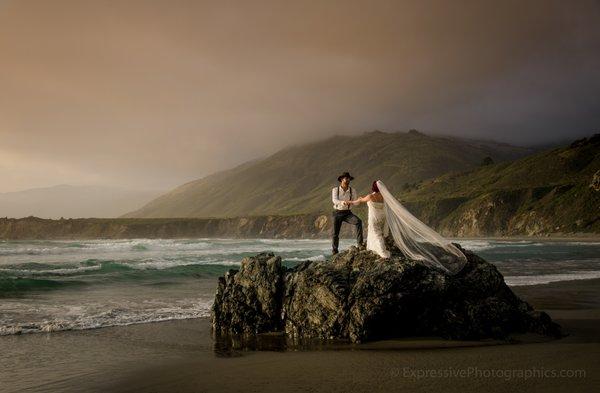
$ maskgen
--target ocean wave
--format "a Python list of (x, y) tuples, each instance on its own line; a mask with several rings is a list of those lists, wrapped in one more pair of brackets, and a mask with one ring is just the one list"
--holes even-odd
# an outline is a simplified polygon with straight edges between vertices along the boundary
[(54, 275), (61, 276), (77, 275), (86, 272), (93, 271), (97, 271), (101, 270), (102, 266), (97, 264), (96, 266), (81, 266), (58, 268), (52, 268), (45, 270), (37, 270), (14, 268), (0, 268), (0, 272), (9, 273), (15, 275), (19, 277), (26, 276), (50, 276)]
[(464, 240), (456, 239), (452, 241), (460, 244), (464, 248), (473, 251), (481, 251), (495, 249), (511, 248), (515, 248), (538, 247), (548, 245), (544, 243), (526, 240), (518, 241), (490, 240)]
[(505, 280), (508, 286), (525, 286), (545, 284), (554, 282), (593, 279), (600, 278), (600, 271), (579, 271), (577, 272), (569, 272), (565, 273), (534, 275), (512, 276), (506, 276)]
[(578, 241), (574, 242), (563, 242), (568, 245), (585, 246), (589, 246), (591, 247), (596, 246), (600, 246), (600, 242), (590, 241)]
[(167, 251), (172, 250), (184, 251), (205, 250), (215, 243), (207, 240), (191, 239), (128, 239), (126, 240), (113, 240), (109, 241), (101, 240), (95, 240), (75, 242), (71, 241), (28, 241), (4, 242), (0, 248), (0, 256), (25, 255), (56, 255), (91, 252), (98, 253), (105, 253), (129, 251), (159, 251), (163, 250)]
[(151, 260), (129, 265), (131, 268), (139, 270), (164, 270), (189, 267), (190, 268), (201, 268), (204, 266), (225, 266), (229, 267), (234, 266), (239, 266), (241, 262), (241, 258), (240, 260), (204, 260), (200, 263), (196, 262), (174, 262), (171, 260)]
[(496, 245), (488, 241), (474, 240), (455, 240), (453, 241), (459, 244), (464, 248), (473, 251), (479, 251), (488, 249), (496, 247), (494, 246)]
[(20, 277), (27, 276), (63, 276), (85, 274), (90, 272), (99, 273), (117, 272), (127, 270), (162, 270), (180, 267), (197, 267), (218, 265), (229, 266), (240, 265), (241, 258), (237, 259), (224, 259), (170, 258), (147, 258), (149, 259), (127, 260), (120, 261), (112, 260), (88, 259), (77, 264), (51, 264), (31, 263), (4, 265), (0, 268), (0, 272), (15, 275)]
[(60, 280), (31, 278), (15, 277), (7, 276), (4, 274), (0, 274), (0, 297), (5, 296), (11, 293), (16, 293), (30, 291), (37, 291), (57, 289), (61, 289), (70, 286), (78, 286), (85, 285), (85, 282), (81, 281), (69, 280), (70, 281)]
[[(231, 267), (240, 266), (242, 259), (246, 256), (255, 254), (249, 253), (233, 255), (220, 255), (210, 258), (199, 258), (195, 256), (184, 257), (180, 256), (143, 258), (130, 260), (112, 260), (88, 259), (77, 264), (70, 263), (66, 264), (36, 263), (13, 264), (0, 266), (0, 272), (20, 277), (80, 276), (125, 272), (130, 273), (137, 271), (146, 272), (154, 270), (165, 271), (173, 271), (185, 269), (196, 271), (201, 271), (206, 268), (221, 267)], [(295, 256), (283, 256), (282, 260), (290, 262), (311, 261), (322, 261), (327, 258), (323, 253), (318, 255), (301, 257)]]
[(66, 287), (78, 285), (92, 285), (107, 284), (119, 282), (137, 282), (147, 280), (173, 279), (191, 277), (214, 277), (224, 274), (227, 270), (240, 265), (240, 261), (205, 261), (201, 263), (179, 262), (155, 260), (134, 263), (113, 261), (87, 260), (76, 266), (56, 268), (37, 269), (5, 268), (0, 269), (0, 297), (16, 293), (43, 290), (61, 289)]
[(111, 309), (90, 315), (81, 315), (71, 319), (61, 318), (39, 321), (24, 322), (13, 324), (4, 324), (0, 325), (0, 336), (8, 335), (63, 331), (72, 330), (84, 330), (101, 328), (115, 326), (124, 326), (138, 324), (160, 322), (172, 320), (192, 319), (206, 317), (210, 316), (210, 309), (213, 302), (194, 302), (185, 307), (164, 307), (151, 310), (134, 310), (117, 308)]
[(284, 261), (294, 262), (313, 261), (322, 261), (326, 260), (326, 256), (322, 254), (310, 257), (293, 257), (283, 258)]
[(31, 247), (17, 246), (13, 249), (0, 249), (0, 257), (5, 256), (5, 262), (21, 263), (36, 260), (47, 262), (74, 262), (81, 258), (94, 258), (118, 260), (134, 260), (147, 257), (156, 259), (165, 258), (177, 259), (186, 258), (194, 258), (198, 260), (240, 260), (246, 256), (254, 255), (261, 252), (270, 251), (285, 257), (289, 254), (322, 254), (328, 250), (328, 241), (318, 245), (313, 241), (296, 241), (291, 244), (285, 241), (259, 242), (255, 241), (247, 242), (219, 242), (215, 243), (201, 242), (190, 243), (181, 241), (171, 242), (148, 240), (138, 240), (126, 242), (95, 244), (91, 243), (78, 244), (78, 247), (37, 247)]

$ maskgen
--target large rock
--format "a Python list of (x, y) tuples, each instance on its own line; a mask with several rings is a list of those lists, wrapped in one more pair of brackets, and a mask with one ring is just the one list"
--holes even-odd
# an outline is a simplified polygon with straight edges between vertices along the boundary
[(361, 251), (353, 247), (327, 261), (304, 262), (290, 269), (283, 268), (280, 258), (269, 253), (243, 259), (240, 271), (232, 270), (220, 278), (213, 308), (213, 330), (219, 334), (252, 334), (283, 331), (292, 338), (348, 339), (354, 342), (377, 339), (407, 336), (437, 336), (456, 339), (506, 338), (513, 333), (532, 332), (555, 337), (561, 336), (560, 328), (546, 313), (534, 311), (531, 306), (517, 297), (505, 283), (503, 277), (495, 266), (468, 251), (464, 251), (469, 261), (461, 272), (453, 276), (404, 258), (397, 250), (393, 250), (392, 259), (382, 259), (370, 251)]
[(282, 325), (281, 316), (281, 302), (284, 290), (285, 269), (281, 264), (281, 258), (270, 254), (260, 254), (255, 257), (242, 259), (240, 271), (230, 270), (224, 277), (220, 277), (213, 307), (213, 326), (218, 331), (238, 334), (257, 333), (281, 330)]

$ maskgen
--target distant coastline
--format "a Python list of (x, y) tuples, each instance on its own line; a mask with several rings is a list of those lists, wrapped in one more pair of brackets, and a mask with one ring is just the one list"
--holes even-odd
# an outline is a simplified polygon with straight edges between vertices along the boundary
[[(328, 238), (330, 234), (331, 222), (329, 214), (321, 213), (283, 216), (274, 215), (227, 218), (102, 218), (46, 219), (35, 217), (13, 218), (0, 218), (0, 240), (6, 240), (116, 239), (147, 238), (245, 238), (308, 239)], [(600, 233), (545, 233), (532, 236), (520, 233), (502, 233), (496, 232), (465, 236), (457, 236), (451, 233), (444, 233), (445, 236), (466, 239), (486, 239), (537, 240), (600, 241)], [(350, 227), (344, 227), (342, 234), (345, 238), (351, 236)]]

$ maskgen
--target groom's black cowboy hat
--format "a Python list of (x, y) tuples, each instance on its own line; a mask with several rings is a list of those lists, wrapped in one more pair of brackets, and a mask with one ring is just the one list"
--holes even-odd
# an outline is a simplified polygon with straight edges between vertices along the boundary
[(338, 175), (338, 182), (342, 182), (341, 181), (344, 177), (348, 177), (350, 181), (351, 180), (354, 180), (354, 176), (353, 178), (349, 173), (350, 172), (346, 172), (342, 173), (339, 177)]

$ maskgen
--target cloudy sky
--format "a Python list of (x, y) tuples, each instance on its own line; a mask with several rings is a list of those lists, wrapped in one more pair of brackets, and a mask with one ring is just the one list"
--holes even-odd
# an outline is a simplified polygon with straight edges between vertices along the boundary
[(289, 1), (71, 0), (0, 0), (0, 192), (65, 183), (115, 185), (139, 188), (167, 188), (269, 153), (285, 146), (335, 134), (416, 128), (428, 132), (492, 139), (518, 144), (536, 144), (575, 138), (600, 129), (600, 1), (568, 1), (427, 1)]

